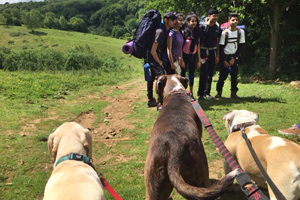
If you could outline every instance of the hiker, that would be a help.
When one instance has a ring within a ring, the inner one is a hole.
[[[167,74],[173,74],[178,73],[178,68],[181,69],[178,66],[184,66],[184,63],[182,57],[182,48],[184,40],[183,39],[183,35],[181,29],[183,25],[184,15],[181,13],[174,13],[177,18],[176,23],[175,23],[173,28],[170,30],[167,41],[167,51],[165,55],[164,62],[164,70],[165,68]],[[176,70],[176,65],[177,65],[177,69]]]
[[[214,5],[209,11],[208,9],[207,16],[204,21],[199,23],[200,37],[200,49],[201,59],[202,63],[199,72],[199,85],[197,95],[199,99],[212,99],[214,98],[210,95],[212,79],[214,72],[215,64],[219,63],[219,39],[222,32],[218,23],[217,22],[219,15],[218,11]]]
[[[150,64],[152,79],[151,81],[147,81],[147,95],[148,99],[147,106],[149,107],[153,107],[157,106],[157,109],[160,110],[160,104],[156,102],[155,98],[153,98],[153,85],[155,78],[159,77],[160,75],[165,74],[162,61],[163,59],[164,52],[166,52],[167,42],[167,37],[169,30],[174,24],[176,20],[176,16],[171,12],[166,12],[163,16],[163,22],[160,26],[160,27],[156,29],[154,36],[153,35],[154,39],[150,53],[148,53],[148,63]],[[159,98],[158,101],[159,103]]]
[[[185,66],[181,66],[181,76],[185,77],[187,69],[188,70],[189,88],[189,93],[193,96],[194,74],[196,68],[197,70],[201,67],[200,50],[200,44],[199,25],[198,27],[199,20],[196,14],[192,12],[190,12],[187,16],[185,22],[183,30],[184,41],[183,48],[183,60],[185,64]]]
[[[224,29],[222,32],[219,44],[220,46],[220,55],[221,59],[220,66],[220,71],[216,89],[218,94],[214,98],[222,98],[222,91],[224,84],[224,82],[230,72],[231,78],[231,98],[239,98],[236,94],[238,90],[237,84],[238,84],[237,80],[238,70],[238,57],[240,52],[242,48],[245,43],[245,34],[243,29],[237,28],[238,20],[238,13],[231,13],[228,18],[230,20],[228,21],[230,25],[228,29]]]

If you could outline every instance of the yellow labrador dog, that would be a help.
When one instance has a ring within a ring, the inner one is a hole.
[[[267,185],[250,153],[248,148],[241,134],[240,127],[246,127],[244,130],[264,168],[274,183],[285,197],[288,200],[298,200],[300,197],[300,146],[293,142],[282,138],[270,135],[263,128],[256,124],[258,120],[258,115],[257,113],[244,110],[234,110],[227,113],[223,118],[229,135],[225,143],[226,146],[230,152],[240,165],[258,185],[267,189]],[[269,196],[271,200],[275,200],[276,198],[268,185]],[[229,166],[224,162],[225,173],[228,173],[230,170]]]
[[[89,130],[74,122],[67,122],[58,127],[54,133],[50,134],[48,141],[48,148],[52,162],[54,163],[54,169],[46,185],[44,195],[44,200],[57,200],[61,199],[68,200],[105,200],[103,189],[103,186],[100,181],[96,172],[93,168],[90,159],[92,155],[92,138]]]

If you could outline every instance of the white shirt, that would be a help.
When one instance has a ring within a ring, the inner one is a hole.
[[[238,36],[238,30],[232,31],[228,29],[224,30],[223,29],[219,43],[221,45],[225,45],[225,32],[228,31],[228,40],[227,44],[224,48],[224,53],[227,55],[231,55],[235,54],[238,48],[238,44],[240,43],[240,44],[245,43],[245,33],[243,29],[240,29],[240,33],[241,33],[239,40],[239,43],[237,42]]]

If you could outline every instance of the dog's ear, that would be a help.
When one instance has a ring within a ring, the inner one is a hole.
[[[166,87],[167,76],[163,75],[161,75],[157,80],[156,88],[156,92],[160,98],[163,98],[163,92],[165,85]]]
[[[223,120],[225,120],[232,121],[235,115],[234,111],[233,110],[228,112],[223,116]]]
[[[83,127],[83,131],[81,135],[80,136],[81,141],[86,151],[86,155],[89,157],[92,157],[92,137],[89,129],[84,129]]]
[[[254,112],[252,112],[253,115],[256,122],[259,120],[259,116],[258,113]]]
[[[54,163],[56,159],[57,153],[57,144],[54,142],[55,138],[55,134],[53,133],[49,135],[47,145],[48,143],[48,149],[50,156],[52,162]]]
[[[181,75],[177,75],[176,78],[180,81],[182,85],[186,88],[188,87],[188,78],[180,76]]]

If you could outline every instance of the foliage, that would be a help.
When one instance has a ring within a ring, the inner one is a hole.
[[[266,0],[265,1],[259,0],[222,1],[218,0],[206,1],[188,0],[190,1],[174,0],[172,1],[168,0],[164,1],[158,0],[127,1],[115,0],[111,1],[101,0],[66,0],[62,1],[58,0],[47,0],[49,1],[37,2],[20,3],[0,5],[0,14],[4,22],[9,25],[22,25],[20,11],[28,12],[33,9],[37,10],[43,15],[42,19],[45,27],[71,31],[89,32],[95,35],[110,36],[117,38],[121,38],[128,39],[132,38],[134,32],[141,18],[148,9],[154,8],[159,10],[162,14],[167,11],[182,11],[185,15],[192,10],[199,16],[203,16],[212,5],[216,5],[220,13],[219,23],[227,22],[227,16],[230,12],[234,11],[239,13],[239,23],[246,26],[246,46],[240,58],[241,73],[250,76],[258,73],[263,75],[264,78],[272,78],[269,71],[267,70],[270,62],[270,50],[271,26],[273,19],[272,1]],[[297,79],[300,75],[299,65],[299,59],[297,54],[300,50],[299,40],[293,39],[299,37],[299,19],[300,5],[299,1],[291,0],[276,0],[280,6],[293,2],[287,8],[281,10],[281,15],[276,62],[275,76],[285,80]]]
[[[33,31],[34,31],[34,29],[40,28],[42,25],[42,17],[43,19],[41,12],[35,9],[33,9],[29,11],[23,11],[22,14],[21,19],[22,17],[22,21],[26,27],[27,28]]]

